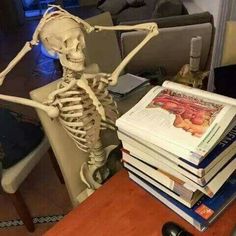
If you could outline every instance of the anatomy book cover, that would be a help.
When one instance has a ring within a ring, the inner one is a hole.
[[[147,108],[153,109],[159,108],[159,110],[163,110],[166,114],[168,113],[172,117],[171,120],[173,119],[173,123],[171,122],[173,128],[180,129],[184,132],[187,132],[196,137],[201,137],[212,123],[217,115],[219,113],[223,106],[215,103],[207,102],[198,98],[190,96],[177,92],[167,89],[163,90],[148,104]]]
[[[137,127],[136,131],[142,132],[142,137],[152,142],[160,138],[170,143],[180,144],[188,149],[191,149],[198,146],[204,138],[208,135],[208,131],[214,126],[213,122],[219,120],[220,111],[224,108],[223,104],[212,102],[209,100],[194,96],[184,93],[160,87],[155,89],[144,97],[140,103],[128,112],[125,118],[131,126]]]

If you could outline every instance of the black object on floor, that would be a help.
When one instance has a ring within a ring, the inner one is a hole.
[[[192,236],[192,234],[190,234],[190,233],[186,231],[178,225],[176,223],[172,222],[168,222],[164,224],[162,228],[162,235],[165,236]]]
[[[236,98],[236,65],[229,65],[227,66],[219,67],[214,69],[214,84],[216,89],[217,90],[213,91],[219,94],[231,97]]]

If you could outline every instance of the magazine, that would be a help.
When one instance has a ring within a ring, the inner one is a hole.
[[[151,144],[137,138],[131,137],[118,131],[118,137],[122,142],[124,149],[128,150],[131,155],[135,156],[146,157],[145,160],[147,163],[151,163],[162,162],[167,165],[175,169],[181,173],[191,178],[193,177],[197,182],[200,176],[203,180],[199,182],[207,182],[206,178],[211,178],[221,168],[225,165],[236,152],[236,127],[234,127],[216,146],[205,158],[198,166],[192,163],[174,155],[160,148],[155,150]]]
[[[175,83],[169,81],[165,81],[162,87],[157,86],[152,89],[131,109],[117,120],[116,124],[119,130],[132,136],[136,136],[164,149],[169,152],[174,154],[187,160],[193,158],[199,163],[212,149],[236,124],[236,99],[226,97]]]
[[[203,196],[191,209],[185,206],[180,202],[176,200],[158,188],[141,178],[130,172],[129,173],[129,177],[133,180],[139,185],[145,189],[163,203],[178,214],[187,221],[200,231],[203,231],[207,229],[225,209],[228,206],[235,200],[236,196],[236,174],[234,173],[222,187],[213,198],[208,198],[207,196]]]

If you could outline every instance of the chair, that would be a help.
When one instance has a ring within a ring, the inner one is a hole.
[[[48,140],[45,136],[39,145],[23,159],[13,166],[7,169],[3,169],[1,183],[2,188],[5,193],[9,196],[15,207],[20,217],[28,230],[28,231],[33,232],[34,230],[34,225],[29,211],[19,190],[21,185],[37,164],[40,160],[43,155],[48,151],[53,163],[55,169],[55,162],[53,162],[53,158],[55,159],[52,154]],[[57,174],[61,182],[63,183],[62,177],[59,171],[56,169]]]
[[[80,178],[80,166],[88,159],[88,154],[78,149],[72,139],[68,135],[56,119],[52,120],[41,110],[37,110],[37,112],[48,138],[62,173],[73,206],[79,205],[80,201],[77,196],[87,188]],[[96,34],[94,33],[90,34],[86,39],[87,49],[86,47],[87,64],[97,62],[101,62],[99,65],[102,72],[112,72],[117,64],[118,65],[121,59],[117,40],[116,39],[116,33],[112,31],[104,31]],[[30,92],[31,99],[36,101],[41,102],[47,98],[49,93],[55,90],[58,81],[54,81],[54,82]],[[112,25],[111,14],[105,13],[91,18],[87,20],[90,24],[105,25]],[[104,45],[104,48],[101,46]]]
[[[12,201],[20,217],[26,226],[29,231],[31,232],[34,230],[34,226],[28,209],[20,193],[19,188],[22,183],[39,161],[43,154],[45,154],[49,148],[49,144],[46,137],[44,137],[44,138],[41,142],[36,148],[23,159],[13,166],[7,169],[3,169],[1,184],[3,191],[8,194]]]

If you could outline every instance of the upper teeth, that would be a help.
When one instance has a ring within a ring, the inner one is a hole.
[[[70,61],[74,63],[77,63],[81,61],[82,60],[77,59],[69,58],[69,62]]]

